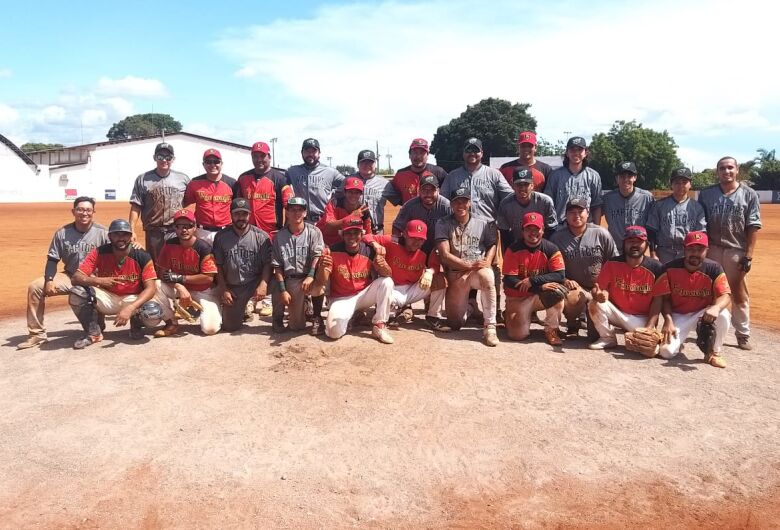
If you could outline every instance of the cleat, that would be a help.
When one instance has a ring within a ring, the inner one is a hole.
[[[313,322],[312,321],[312,326],[310,332],[311,336],[316,336],[323,335],[325,331],[325,324],[322,318],[315,318]]]
[[[431,316],[425,316],[426,323],[429,328],[435,331],[445,331],[449,330],[445,319],[440,318]]]
[[[737,344],[738,348],[744,350],[748,350],[748,351],[753,349],[753,346],[750,340],[749,336],[737,336]]]
[[[270,302],[263,300],[256,309],[257,314],[262,317],[267,317],[272,316],[272,306]]]
[[[711,354],[706,357],[704,361],[713,366],[719,368],[725,368],[726,364],[725,360],[718,354]]]
[[[604,350],[608,348],[612,348],[618,345],[616,338],[609,337],[607,338],[600,338],[596,341],[592,343],[587,347],[592,350]]]
[[[558,346],[562,345],[562,341],[558,334],[558,330],[556,328],[548,327],[544,329],[545,338],[548,343],[553,346]]]
[[[28,339],[21,343],[16,346],[18,350],[26,349],[41,345],[47,342],[48,340],[46,335],[30,335]]]
[[[103,340],[102,334],[100,335],[87,335],[82,338],[75,341],[73,347],[75,349],[83,349],[95,343],[99,342]]]
[[[171,336],[177,333],[179,329],[178,324],[171,321],[166,323],[166,325],[163,329],[157,330],[154,334],[154,338],[159,338]]]
[[[272,332],[275,333],[284,333],[286,330],[284,323],[282,319],[274,319],[272,323]]]
[[[484,328],[483,333],[483,340],[486,345],[491,347],[495,347],[499,344],[499,340],[497,336],[496,329],[496,325],[489,325]]]
[[[388,331],[384,323],[379,322],[374,324],[372,328],[372,334],[376,339],[385,344],[393,344],[394,340]]]

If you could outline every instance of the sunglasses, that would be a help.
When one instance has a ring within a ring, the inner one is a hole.
[[[174,157],[171,155],[161,155],[157,154],[159,155],[155,155],[155,160],[160,161],[169,161],[173,160]]]
[[[218,159],[205,159],[204,162],[204,164],[209,165],[219,165],[222,161]]]

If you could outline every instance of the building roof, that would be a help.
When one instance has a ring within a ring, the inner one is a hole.
[[[67,147],[55,149],[55,151],[80,150],[86,150],[90,151],[98,147],[142,141],[158,138],[162,141],[162,135],[153,135],[128,139],[106,141]],[[195,134],[182,131],[181,132],[169,133],[165,133],[165,140],[177,136],[185,136],[207,141],[244,149],[250,150],[251,146],[236,143]],[[34,153],[43,153],[51,150],[45,150],[43,151],[37,151]]]
[[[30,157],[20,149],[12,142],[0,133],[0,142],[7,146],[10,149],[25,162],[25,164],[32,166],[37,167],[36,165]]]

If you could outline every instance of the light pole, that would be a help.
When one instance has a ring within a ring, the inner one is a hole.
[[[332,162],[332,158],[333,157],[329,156],[327,158],[329,166],[330,168],[332,165],[331,160]]]
[[[388,171],[392,172],[391,162],[392,154],[388,153],[385,156],[387,157],[388,163]]]
[[[276,138],[271,138],[270,140],[272,148],[272,157],[273,163],[277,164],[275,156],[275,145],[278,140],[278,138],[274,137]]]

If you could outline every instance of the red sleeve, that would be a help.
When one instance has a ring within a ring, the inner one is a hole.
[[[658,296],[663,296],[671,294],[670,282],[669,281],[668,272],[669,271],[665,272],[657,279],[652,292],[653,297]]]
[[[716,299],[724,294],[731,293],[730,287],[725,273],[721,272],[718,276],[713,282],[713,294]]]
[[[554,272],[564,270],[565,268],[564,260],[560,251],[556,251],[553,255],[549,257],[547,267],[549,272]]]
[[[162,249],[157,259],[157,265],[158,269],[163,270],[167,270],[171,269],[171,262],[169,249],[169,245],[164,244]]]
[[[511,250],[507,250],[506,254],[504,254],[503,261],[502,271],[505,275],[512,276],[519,276],[519,262],[518,257],[519,253],[517,253]]]
[[[510,185],[511,186],[513,185],[512,178],[513,178],[512,173],[513,175],[514,166],[507,166],[509,167],[504,167],[500,168],[500,171]]]
[[[153,261],[150,258],[143,267],[141,275],[142,282],[146,282],[148,280],[156,280],[157,276]]]
[[[294,196],[294,188],[290,185],[286,185],[282,187],[281,195],[283,207],[286,208],[288,200]]]
[[[87,276],[91,276],[95,272],[97,261],[98,249],[94,247],[87,255],[81,264],[78,270]]]
[[[392,242],[392,236],[390,235],[377,234],[375,235],[368,232],[363,236],[363,241],[369,244],[375,242],[385,247]]]
[[[601,290],[607,290],[609,286],[612,282],[614,275],[612,271],[613,266],[613,262],[607,261],[603,266],[595,282],[593,282],[598,284]]]
[[[337,219],[335,215],[335,205],[333,199],[327,203],[323,216],[322,215],[321,222],[323,226],[329,221],[333,221]],[[319,227],[319,222],[318,225]]]
[[[200,266],[201,273],[206,274],[217,274],[217,267],[214,258],[213,254],[210,253],[202,258]]]

